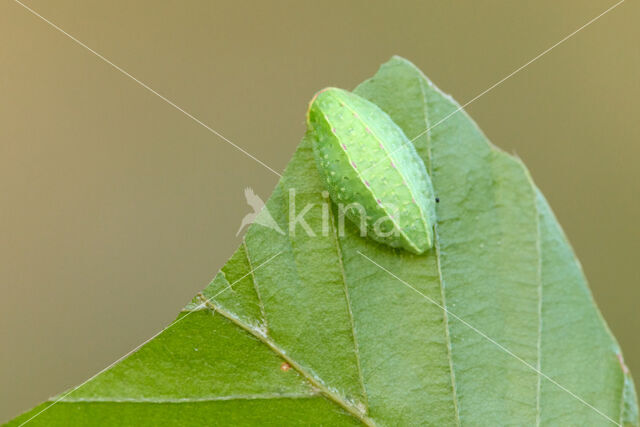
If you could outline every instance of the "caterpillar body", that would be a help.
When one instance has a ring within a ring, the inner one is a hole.
[[[393,247],[400,247],[414,253],[421,254],[433,246],[433,226],[435,219],[435,205],[432,184],[424,164],[412,144],[399,126],[375,104],[350,92],[336,88],[327,88],[317,93],[311,101],[307,115],[308,132],[312,138],[316,162],[332,200],[338,204],[359,206],[364,210],[346,208],[344,213],[353,223],[360,224],[364,221],[367,235],[375,240]]]

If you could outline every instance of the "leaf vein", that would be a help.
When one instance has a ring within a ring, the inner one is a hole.
[[[200,294],[200,297],[207,306],[213,311],[218,313],[249,333],[259,340],[285,361],[311,384],[314,388],[318,390],[328,398],[340,406],[365,425],[374,427],[375,423],[355,405],[344,399],[336,392],[327,387],[322,379],[311,373],[290,356],[274,342],[258,330],[246,324],[236,317],[222,308],[217,306],[213,302],[206,300]]]
[[[97,397],[65,398],[60,401],[62,403],[90,403],[94,402],[115,403],[185,403],[208,402],[222,401],[241,400],[257,400],[280,399],[306,399],[318,397],[320,393],[312,392],[307,394],[299,393],[272,393],[250,394],[219,396],[213,396],[189,398],[150,398],[138,397],[134,398],[126,397]]]
[[[353,338],[354,350],[360,383],[362,390],[365,405],[368,411],[368,399],[361,366],[359,349],[357,336],[355,328],[355,323],[351,306],[346,277],[343,260],[342,252],[337,232],[333,211],[329,208],[329,215],[333,231],[333,235],[335,244],[344,288],[345,298],[349,316],[351,329]]]
[[[250,269],[251,277],[254,290],[256,294],[262,318],[264,329],[264,333],[268,335],[269,331],[267,317],[265,308],[260,292],[251,258],[250,256],[248,247],[244,238],[243,237],[242,243],[244,250],[246,259]]]
[[[443,316],[449,366],[451,382],[453,403],[455,411],[455,417],[458,426],[461,426],[459,406],[454,368],[453,365],[453,353],[452,344],[449,327],[448,310],[446,302],[445,285],[441,268],[441,260],[440,243],[437,220],[434,225],[434,244],[436,261],[443,310]],[[423,112],[426,129],[427,146],[427,167],[430,174],[433,173],[432,161],[430,125],[428,117],[428,104],[424,86],[425,76],[417,75],[418,81],[423,99]]]

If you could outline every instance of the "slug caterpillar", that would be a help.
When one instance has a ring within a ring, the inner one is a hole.
[[[435,209],[434,194],[430,178],[422,161],[411,142],[396,123],[376,105],[365,99],[347,91],[336,88],[327,88],[317,93],[311,101],[307,115],[308,132],[312,138],[316,163],[334,203],[348,205],[345,215],[356,224],[366,225],[366,235],[375,240],[393,247],[400,247],[417,254],[423,253],[433,245],[433,226],[435,219]]]

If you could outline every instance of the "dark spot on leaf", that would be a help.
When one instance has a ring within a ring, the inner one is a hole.
[[[290,366],[287,362],[283,362],[280,366],[280,369],[285,372],[291,369],[291,364]]]

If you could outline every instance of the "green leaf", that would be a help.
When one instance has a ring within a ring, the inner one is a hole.
[[[415,66],[401,58],[393,58],[355,91],[384,109],[413,141],[431,176],[438,203],[435,247],[420,256],[363,239],[348,221],[341,234],[335,206],[329,209],[308,138],[301,143],[266,207],[286,235],[257,223],[250,227],[243,244],[213,281],[165,331],[124,360],[69,393],[51,399],[9,423],[16,426],[29,419],[31,425],[352,425],[639,425],[635,390],[619,348],[593,301],[580,266],[554,216],[523,164],[492,145],[456,102],[436,88]],[[290,220],[310,204],[314,204],[303,217],[314,235],[307,234],[301,222],[290,228]],[[291,190],[295,192],[295,206],[290,205]]]

